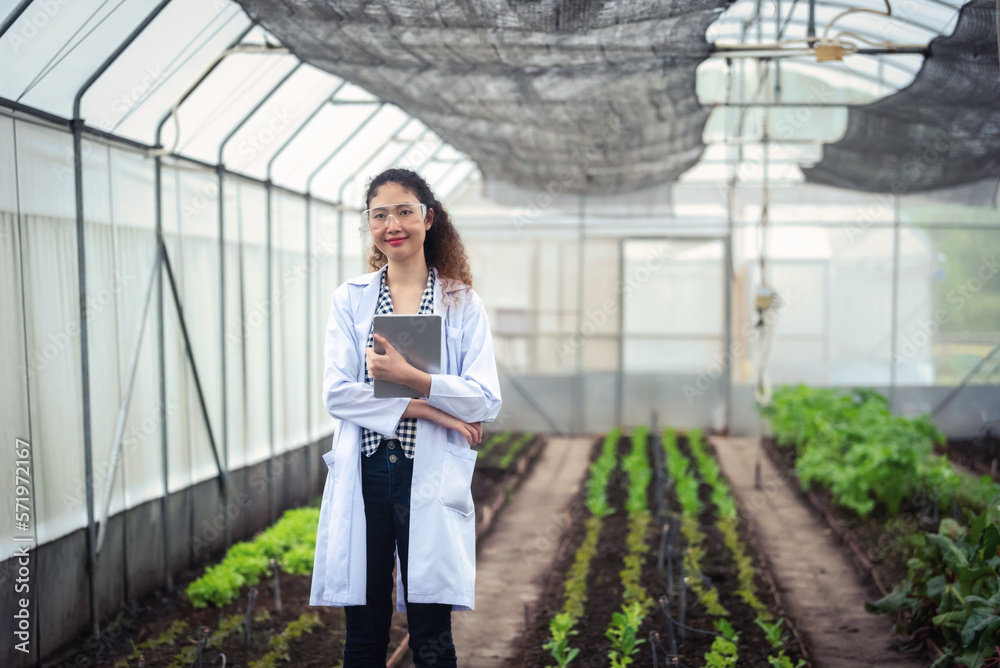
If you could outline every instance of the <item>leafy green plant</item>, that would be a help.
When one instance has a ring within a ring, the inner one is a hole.
[[[785,620],[782,616],[777,622],[769,623],[760,619],[755,619],[755,623],[762,628],[765,634],[765,638],[772,647],[777,648],[783,646],[783,632],[782,625]]]
[[[582,616],[586,599],[586,580],[591,560],[596,553],[597,543],[603,522],[601,517],[593,516],[587,519],[585,539],[575,554],[573,563],[568,571],[565,586],[564,603],[563,610],[575,621]]]
[[[550,640],[544,644],[543,648],[549,650],[556,662],[556,668],[565,668],[581,651],[577,648],[569,648],[569,636],[578,634],[578,631],[571,629],[576,621],[568,614],[564,612],[556,615],[550,622]]]
[[[668,472],[674,479],[676,496],[681,507],[681,532],[689,543],[685,556],[685,565],[688,574],[687,583],[710,614],[714,616],[725,616],[730,613],[718,602],[718,590],[704,586],[701,579],[701,564],[704,553],[703,544],[707,537],[701,529],[698,518],[703,508],[699,497],[700,483],[691,470],[690,460],[679,450],[675,431],[667,427],[663,433],[663,442]]]
[[[617,463],[616,450],[621,431],[617,428],[613,428],[605,437],[599,457],[589,466],[589,475],[587,483],[587,492],[586,505],[593,516],[605,517],[613,513],[614,509],[609,505],[606,493],[607,483]]]
[[[187,587],[186,593],[194,607],[223,606],[234,600],[243,586],[256,584],[263,576],[270,575],[269,564],[271,558],[275,558],[284,570],[293,574],[311,573],[315,550],[315,541],[319,518],[319,509],[311,507],[287,510],[278,522],[262,532],[252,541],[245,541],[233,544],[219,563],[206,569],[205,573]]]
[[[836,503],[866,518],[881,506],[889,515],[897,515],[902,501],[919,493],[943,500],[958,502],[977,510],[993,505],[1000,496],[1000,487],[987,478],[976,479],[957,472],[946,459],[933,454],[935,444],[943,444],[946,439],[926,415],[912,419],[892,415],[887,400],[874,390],[856,389],[847,394],[834,390],[784,386],[775,391],[771,404],[763,409],[780,446],[794,448],[796,455],[795,467],[804,488],[814,483],[830,490]]]
[[[776,656],[768,656],[767,659],[772,668],[802,668],[807,665],[804,659],[800,659],[797,663],[793,664],[791,659],[782,651]]]
[[[736,665],[738,658],[738,641],[739,633],[735,632],[730,623],[722,618],[714,622],[716,628],[723,636],[715,638],[709,652],[704,655],[706,668],[730,668]]]
[[[983,511],[967,529],[950,518],[941,521],[938,533],[921,535],[913,538],[918,548],[908,563],[908,576],[887,596],[865,607],[869,612],[897,614],[897,630],[914,631],[929,623],[939,629],[945,640],[945,654],[935,662],[936,666],[964,665],[968,668],[982,668],[991,657],[997,657],[996,639],[1000,628],[1000,524],[995,511]]]
[[[186,593],[194,607],[206,607],[210,604],[221,608],[234,600],[240,589],[247,581],[245,577],[237,571],[234,563],[230,562],[209,566],[203,575],[188,586]]]
[[[632,433],[630,453],[622,460],[622,468],[627,477],[627,500],[626,505],[628,529],[626,540],[627,553],[623,560],[624,568],[619,571],[623,588],[623,600],[624,606],[639,601],[645,613],[654,606],[654,602],[640,582],[646,553],[650,550],[645,537],[651,521],[648,499],[648,490],[653,474],[649,461],[648,446],[648,427],[640,426]]]
[[[564,584],[564,600],[561,615],[566,615],[557,622],[550,620],[550,639],[543,647],[552,651],[554,647],[564,646],[556,660],[562,657],[568,663],[573,657],[565,658],[572,651],[575,657],[578,650],[569,650],[568,643],[569,630],[583,614],[586,600],[586,583],[591,561],[596,553],[598,540],[603,524],[603,518],[614,511],[607,502],[606,488],[616,462],[616,450],[620,432],[616,427],[605,436],[598,459],[590,465],[586,487],[586,506],[591,514],[586,521],[586,532],[583,541],[575,553]],[[566,633],[557,639],[556,632],[563,633],[564,628]]]
[[[646,640],[636,637],[645,614],[641,604],[637,601],[623,607],[622,611],[613,613],[610,627],[606,630],[605,635],[611,642],[611,647],[609,654],[612,668],[623,668],[633,662],[632,656],[638,652],[638,646]]]

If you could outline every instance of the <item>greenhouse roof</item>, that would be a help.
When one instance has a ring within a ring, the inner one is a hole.
[[[472,178],[542,190],[556,182],[561,192],[620,193],[686,178],[717,180],[740,175],[739,164],[760,162],[761,152],[773,159],[770,179],[810,179],[857,189],[889,191],[871,172],[905,164],[908,151],[918,154],[943,131],[987,138],[976,151],[956,150],[907,186],[914,191],[996,178],[1000,173],[996,141],[996,43],[987,39],[990,0],[975,0],[958,21],[959,1],[947,0],[890,4],[876,0],[847,3],[819,0],[655,2],[413,2],[203,2],[188,0],[51,3],[0,1],[0,47],[6,55],[0,78],[0,105],[68,125],[79,92],[79,114],[91,135],[110,134],[146,149],[157,146],[184,158],[341,203],[357,203],[364,176],[398,162],[423,171],[444,196]],[[848,54],[842,61],[819,62],[806,43],[821,38],[845,43]],[[956,129],[952,101],[962,99],[964,125]],[[919,118],[902,118],[893,109],[923,109]]]

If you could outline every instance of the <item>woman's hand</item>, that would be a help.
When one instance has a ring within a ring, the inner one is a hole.
[[[459,432],[467,441],[470,447],[479,444],[482,439],[482,427],[480,422],[470,423],[465,422],[441,410],[427,404],[426,400],[418,399],[412,399],[401,417],[412,417],[429,419],[442,426]]]
[[[411,388],[426,396],[430,394],[431,379],[429,374],[413,367],[382,335],[375,333],[373,338],[384,347],[385,353],[381,354],[376,353],[373,348],[366,348],[365,353],[367,360],[369,376],[377,380],[385,380],[401,384]]]

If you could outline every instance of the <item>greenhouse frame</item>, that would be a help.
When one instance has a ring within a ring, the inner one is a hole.
[[[3,471],[31,470],[30,482],[11,473],[3,478],[0,616],[11,621],[23,607],[15,588],[30,545],[30,652],[17,651],[17,633],[0,636],[4,666],[42,666],[85,632],[97,639],[129,603],[158,590],[173,592],[180,578],[324,492],[326,453],[338,422],[323,407],[323,334],[337,285],[370,270],[361,218],[367,179],[392,165],[423,173],[460,230],[491,325],[504,407],[491,429],[578,437],[651,423],[751,438],[770,435],[759,409],[781,384],[878,390],[900,417],[927,414],[949,439],[1000,438],[1000,128],[997,7],[982,0],[911,0],[889,8],[885,0],[700,0],[691,3],[537,1],[380,3],[159,0],[10,0],[0,3],[0,363],[5,380]],[[855,52],[818,61],[815,47],[835,25]],[[31,531],[16,530],[27,512]]]

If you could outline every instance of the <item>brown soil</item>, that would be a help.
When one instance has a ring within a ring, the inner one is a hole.
[[[571,640],[571,646],[580,648],[581,652],[571,665],[581,668],[609,665],[607,655],[610,645],[604,634],[610,623],[612,613],[619,611],[621,604],[620,572],[626,551],[625,475],[617,469],[609,481],[608,497],[610,504],[619,510],[605,520],[588,576],[586,612],[575,628],[580,632]],[[719,591],[719,600],[730,612],[729,621],[740,634],[738,666],[767,666],[766,656],[771,652],[762,631],[755,623],[753,611],[735,596],[736,577],[732,560],[714,523],[707,487],[703,486],[702,492],[707,508],[700,519],[707,538],[703,573]],[[532,619],[507,667],[551,665],[553,657],[541,647],[549,638],[548,622],[562,607],[565,575],[584,536],[587,513],[583,505],[586,490],[582,490],[573,507],[574,523],[566,532],[560,555],[556,560],[549,583],[532,612]],[[656,568],[661,528],[653,521],[645,544],[650,546],[642,576],[642,583],[655,601],[668,592],[667,577]],[[647,616],[638,636],[645,640],[634,659],[634,665],[653,666],[653,645],[650,639],[651,633],[657,633],[664,649],[669,650],[669,623],[658,607]],[[701,665],[713,641],[713,636],[688,631],[685,638],[677,638],[679,658],[686,665]],[[688,592],[685,624],[695,629],[714,631],[712,619],[699,604],[692,592]],[[758,587],[759,597],[768,603],[769,586],[761,580]],[[619,458],[628,452],[629,441],[624,437],[618,444]],[[650,508],[655,513],[654,489],[651,484],[649,495]],[[790,647],[785,652],[796,661],[800,654]],[[601,445],[599,441],[591,454],[591,461],[596,458]],[[776,619],[782,615],[777,606],[772,605]],[[676,602],[671,608],[671,615],[677,616]],[[664,653],[660,651],[659,658],[665,662]]]
[[[219,648],[206,649],[203,654],[204,665],[212,665],[220,651],[225,654],[227,666],[248,666],[251,660],[258,660],[271,649],[268,641],[303,613],[318,613],[322,625],[314,628],[312,633],[290,643],[292,666],[327,668],[331,665],[330,657],[339,655],[343,639],[343,616],[340,608],[310,606],[308,602],[311,580],[309,576],[293,576],[281,573],[282,612],[276,612],[273,577],[256,585],[258,594],[251,616],[265,616],[251,623],[251,646],[245,650],[242,628],[238,628],[228,634]],[[64,666],[92,666],[108,668],[131,654],[133,642],[137,645],[147,640],[157,638],[177,620],[183,620],[189,627],[177,637],[175,643],[144,651],[145,667],[154,668],[169,665],[186,646],[195,645],[198,626],[205,626],[212,632],[218,631],[221,620],[235,614],[244,615],[247,602],[247,590],[243,590],[239,599],[222,609],[214,608],[195,609],[178,595],[149,597],[136,607],[138,611],[137,632],[117,637],[98,655],[85,652],[87,638],[81,639],[84,650],[53,665]],[[393,640],[396,645],[405,633],[405,629],[393,628]],[[128,666],[138,666],[138,660],[130,660]]]

